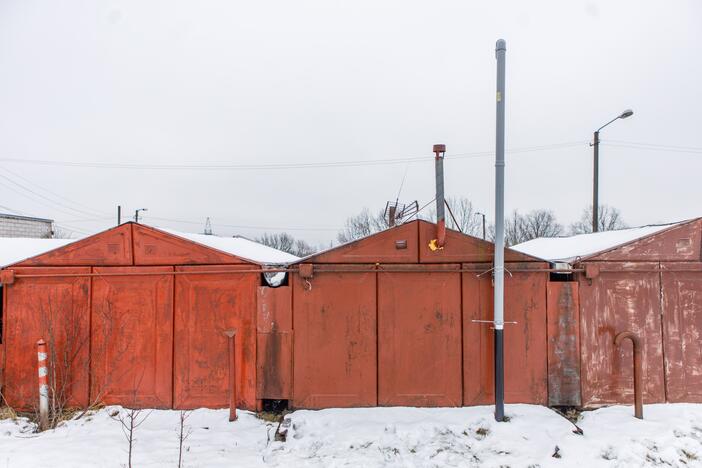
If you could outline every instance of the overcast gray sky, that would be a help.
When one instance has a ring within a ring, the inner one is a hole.
[[[201,231],[209,215],[216,233],[255,236],[266,228],[283,228],[314,243],[333,239],[347,216],[366,208],[379,209],[396,196],[404,174],[408,172],[400,200],[424,203],[434,198],[432,144],[447,144],[446,195],[467,197],[491,219],[494,209],[495,41],[501,37],[507,40],[507,148],[521,150],[507,153],[506,210],[552,209],[564,225],[576,220],[591,199],[592,151],[588,144],[593,131],[626,108],[634,108],[635,116],[615,123],[602,132],[600,201],[618,207],[631,226],[701,216],[702,131],[702,1],[555,1],[551,2],[381,1],[55,1],[0,0],[0,209],[53,218],[78,231],[93,231],[111,226],[119,203],[131,217],[135,208],[148,207],[144,222],[194,232]],[[177,165],[264,165],[421,158],[426,161],[337,167],[233,169],[124,169],[26,163],[31,160],[83,163]]]

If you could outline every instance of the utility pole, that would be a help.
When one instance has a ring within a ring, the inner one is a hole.
[[[486,240],[486,216],[484,213],[480,212],[476,212],[475,214],[482,217],[482,236],[483,240]]]
[[[503,339],[504,317],[504,189],[505,149],[505,78],[506,42],[500,38],[496,43],[497,74],[496,109],[496,149],[495,172],[496,176],[495,189],[495,222],[494,277],[494,325],[495,405],[495,419],[499,422],[504,421],[504,344]]]
[[[624,119],[633,115],[633,110],[627,109],[619,115],[602,126],[594,132],[593,149],[594,154],[593,167],[593,196],[592,219],[592,232],[599,232],[599,186],[599,145],[600,143],[599,132],[608,125],[619,119]]]
[[[118,226],[121,225],[121,207],[119,204],[117,207],[117,224]]]

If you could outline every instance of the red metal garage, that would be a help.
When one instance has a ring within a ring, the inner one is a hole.
[[[444,249],[432,250],[428,242],[436,236],[436,225],[423,221],[414,221],[304,259],[293,276],[294,357],[293,406],[312,408],[335,406],[407,405],[414,406],[454,406],[489,403],[492,393],[492,351],[489,325],[478,321],[492,319],[491,265],[493,248],[492,243],[448,230]],[[517,322],[507,330],[507,400],[513,402],[546,403],[546,299],[547,263],[519,253],[508,251],[506,257],[513,271],[507,287],[507,320]]]
[[[12,407],[30,409],[36,402],[35,356],[37,339],[44,338],[49,344],[58,375],[53,382],[72,404],[83,405],[96,401],[161,408],[223,407],[227,405],[227,340],[223,331],[236,328],[237,384],[240,406],[253,409],[257,406],[256,382],[256,332],[257,298],[260,294],[262,264],[291,262],[295,257],[244,239],[173,233],[133,223],[128,223],[12,265],[3,271],[4,306],[2,367],[4,371],[4,396]]]
[[[699,338],[702,334],[702,252],[702,218],[670,225],[653,226],[555,239],[539,239],[514,247],[521,251],[557,262],[566,262],[581,271],[574,276],[572,286],[572,294],[578,292],[579,306],[570,307],[570,319],[580,320],[578,328],[566,324],[560,328],[555,324],[549,340],[556,350],[566,351],[568,343],[579,343],[580,354],[554,353],[554,364],[560,367],[560,378],[548,379],[555,384],[567,380],[568,389],[561,394],[564,401],[580,401],[585,406],[630,402],[633,398],[632,351],[630,343],[618,348],[614,344],[614,336],[623,331],[633,331],[642,341],[644,388],[644,402],[702,402],[702,356],[699,352]],[[574,379],[565,377],[566,370],[581,375],[580,385],[574,385]]]

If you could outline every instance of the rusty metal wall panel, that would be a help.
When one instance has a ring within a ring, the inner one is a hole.
[[[659,273],[657,263],[621,263],[609,262],[602,265],[599,275],[591,279],[579,278],[580,307],[581,377],[583,406],[589,406],[606,404],[629,403],[633,401],[633,361],[631,345],[615,349],[614,336],[623,331],[631,331],[639,337],[643,345],[643,359],[644,401],[648,403],[663,402],[665,398],[664,387]]]
[[[261,399],[290,399],[292,395],[292,356],[293,334],[290,330],[286,332],[264,333],[258,333],[257,344],[257,389],[256,398]]]
[[[463,272],[462,277],[463,346],[463,403],[467,406],[489,404],[494,401],[494,362],[493,358],[494,346],[491,324],[474,322],[474,320],[489,321],[493,320],[493,291],[492,276],[490,272],[484,273],[492,268],[492,264],[470,264],[463,265],[463,269],[471,269],[475,272]],[[509,359],[510,354],[506,352],[506,358]]]
[[[382,272],[383,266],[379,266],[378,281],[378,404],[390,406],[462,406],[461,359],[461,280],[458,265],[431,265],[433,269],[443,267],[447,272]],[[418,265],[409,266],[416,270]]]
[[[419,235],[419,263],[470,263],[492,262],[494,251],[494,243],[452,230],[446,229],[446,242],[444,248],[432,251],[429,247],[429,242],[436,238],[437,225],[420,219],[418,223]],[[505,260],[509,262],[520,262],[543,261],[506,248],[505,253]]]
[[[418,250],[418,221],[413,221],[369,236],[316,255],[304,260],[308,263],[343,263],[347,264],[352,263],[362,264],[367,263],[416,263],[419,257]]]
[[[258,289],[257,346],[257,399],[290,399],[292,395],[292,345],[293,341],[292,326],[292,287],[284,286],[273,288],[261,285]]]
[[[545,404],[547,400],[547,348],[546,285],[548,273],[536,271],[516,271],[520,269],[544,269],[545,265],[537,263],[508,263],[504,266],[515,271],[505,275],[505,320],[518,323],[505,325],[505,400],[509,403],[522,403]],[[463,282],[464,405],[488,404],[494,401],[494,354],[493,331],[489,323],[474,323],[473,320],[493,320],[493,287],[490,273],[484,273],[493,266],[465,264],[463,269],[476,269],[475,273],[469,272],[463,273]]]
[[[446,242],[444,248],[432,251],[429,247],[429,242],[437,237],[437,224],[419,220],[419,247],[420,263],[427,263],[487,262],[492,261],[494,246],[491,242],[465,235],[459,232],[448,229],[446,231]]]
[[[579,322],[579,295],[577,282],[547,282],[548,345],[548,406],[580,406],[582,401],[581,396]]]
[[[248,266],[184,266],[175,268],[180,272],[193,272],[231,270],[232,273],[197,275],[180,275],[176,277],[174,375],[174,407],[180,409],[203,407],[228,407],[228,341],[223,331],[236,328],[236,365],[238,406],[252,410],[256,408],[256,332],[255,328],[256,306],[256,291],[261,279],[258,273],[236,273],[237,269],[248,269]]]
[[[669,402],[702,402],[702,356],[700,338],[702,334],[702,263],[662,263],[662,287],[664,340],[667,398]]]
[[[206,247],[185,239],[145,226],[133,224],[134,245],[134,257],[135,265],[193,265],[226,264],[239,264],[246,262],[235,256]]]
[[[587,260],[610,261],[697,261],[701,260],[700,248],[702,244],[702,220],[698,219],[627,244],[590,258]]]
[[[49,358],[54,364],[57,375],[56,382],[50,382],[57,394],[65,394],[70,406],[85,406],[88,402],[88,391],[90,296],[90,279],[86,277],[45,277],[41,278],[18,278],[13,285],[4,285],[5,315],[4,321],[5,371],[5,385],[3,393],[9,405],[19,410],[32,410],[38,405],[36,342],[43,338],[49,346]],[[69,274],[90,273],[90,268],[14,268],[16,274]]]
[[[342,273],[324,272],[322,266],[316,266],[313,278],[309,280],[309,285],[296,274],[292,274],[293,292],[294,351],[293,376],[293,407],[300,408],[350,407],[375,406],[377,402],[376,299],[376,276],[374,272]],[[359,268],[368,269],[373,265],[360,265]],[[353,265],[342,265],[347,269]]]
[[[92,269],[96,273],[136,272],[141,273],[155,273],[154,276],[112,276],[94,277],[93,282],[91,355],[91,400],[96,398],[105,403],[154,408],[170,408],[172,404],[173,298],[173,275],[165,274],[174,270],[170,267],[97,267]]]
[[[257,320],[257,331],[260,333],[269,333],[277,331],[292,331],[292,287],[288,286],[283,286],[275,288],[264,286],[260,286],[257,290],[258,294],[257,309],[258,313]]]
[[[131,224],[124,224],[98,234],[82,239],[70,244],[24,261],[17,264],[23,266],[120,266],[133,264]]]

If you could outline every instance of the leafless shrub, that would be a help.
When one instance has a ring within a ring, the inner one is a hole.
[[[132,459],[134,446],[136,442],[135,433],[138,428],[146,421],[151,414],[152,410],[147,411],[136,407],[139,386],[143,377],[143,372],[139,380],[135,380],[135,384],[132,391],[133,401],[133,407],[120,410],[108,415],[114,420],[120,423],[120,426],[128,446],[128,467],[132,468]]]
[[[116,376],[116,372],[121,366],[117,365],[130,348],[131,340],[124,332],[124,326],[116,321],[112,302],[108,300],[103,307],[98,308],[102,321],[102,340],[97,341],[96,346],[90,351],[90,335],[87,318],[79,315],[82,311],[72,308],[61,308],[56,304],[71,303],[60,299],[56,292],[50,292],[44,301],[40,301],[39,312],[48,352],[49,400],[49,428],[54,428],[63,421],[73,418],[80,419],[91,409],[101,406],[104,393]],[[94,359],[98,359],[106,355],[107,350],[115,337],[122,337],[121,346],[113,353],[112,365],[108,366],[101,382],[93,381],[91,398],[80,411],[68,407],[79,376],[88,377],[90,369],[91,351]],[[35,416],[38,421],[38,408],[35,406]]]
[[[187,420],[191,413],[192,412],[186,411],[180,411],[179,418],[178,438],[179,442],[179,449],[178,468],[182,468],[183,454],[183,450],[184,442],[189,438],[192,433],[192,428],[185,425],[186,420]]]

